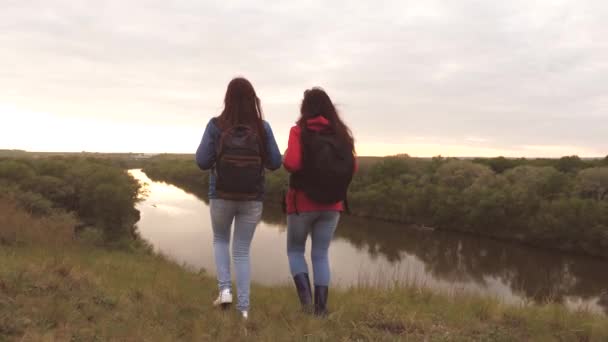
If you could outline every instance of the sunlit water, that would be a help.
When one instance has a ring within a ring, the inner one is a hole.
[[[608,263],[604,260],[569,255],[488,239],[453,233],[420,231],[402,225],[343,216],[330,249],[330,261],[333,285],[346,286],[364,283],[382,286],[398,281],[417,284],[443,291],[469,291],[499,298],[510,303],[541,302],[549,299],[562,302],[573,308],[583,308],[598,312],[608,312]],[[193,269],[203,269],[215,275],[209,208],[204,201],[172,185],[151,181],[141,170],[129,170],[130,174],[147,186],[147,196],[138,206],[142,216],[138,226],[141,236],[152,244],[156,250]],[[258,225],[252,244],[251,253],[253,281],[262,284],[283,284],[291,281],[286,253],[286,228],[284,216],[274,208],[266,207],[262,223]],[[309,261],[309,241],[307,255]]]

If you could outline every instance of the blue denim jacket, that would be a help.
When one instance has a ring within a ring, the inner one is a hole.
[[[196,152],[196,161],[199,167],[203,170],[207,170],[211,169],[209,180],[209,198],[212,199],[218,198],[215,190],[216,178],[214,167],[216,159],[216,152],[217,144],[221,134],[220,130],[215,124],[212,118],[207,125],[200,144]],[[282,161],[282,157],[276,142],[270,125],[265,120],[263,123],[267,138],[266,145],[268,156],[265,167],[270,170],[275,170],[281,167]],[[260,201],[263,200],[263,190],[256,199]]]

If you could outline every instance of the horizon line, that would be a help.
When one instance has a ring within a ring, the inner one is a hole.
[[[444,155],[440,154],[431,156],[424,156],[412,155],[406,152],[401,153],[382,155],[358,155],[359,158],[377,158],[400,157],[421,158],[428,158],[428,159],[437,157],[450,158],[463,158],[467,159],[484,158],[488,159],[492,158],[519,159],[559,159],[565,157],[570,157],[575,156],[584,159],[601,159],[608,158],[608,151],[607,155],[589,156],[584,156],[573,154],[567,154],[559,157],[539,156],[519,156],[497,155],[489,157],[487,156],[470,156],[462,155],[458,156],[452,155]],[[18,149],[4,149],[0,148],[0,152],[36,153],[47,154],[123,154],[146,155],[194,155],[196,152],[138,152],[128,151],[130,152],[118,151],[111,152],[105,151],[33,151]]]

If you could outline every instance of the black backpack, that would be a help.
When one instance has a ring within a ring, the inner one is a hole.
[[[216,176],[216,192],[218,197],[222,199],[235,200],[254,200],[263,192],[264,173],[264,169],[262,157],[261,138],[256,129],[246,125],[237,125],[222,130],[217,148],[217,156],[215,168]]]
[[[321,131],[314,131],[303,127],[301,136],[302,154],[302,160],[303,166],[301,170],[291,175],[290,180],[291,187],[302,191],[312,200],[321,204],[331,204],[347,200],[347,191],[353,177],[355,162],[352,147],[341,141],[335,133],[329,128]]]

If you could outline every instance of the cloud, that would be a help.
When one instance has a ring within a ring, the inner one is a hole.
[[[407,142],[421,139],[432,144],[460,146],[463,154],[468,147],[484,147],[492,150],[531,152],[519,146],[561,146],[565,155],[580,152],[605,154],[608,148],[603,128],[608,127],[608,115],[604,82],[608,75],[608,27],[602,21],[608,14],[608,5],[601,1],[578,2],[573,0],[545,1],[384,1],[373,3],[358,1],[309,2],[157,0],[105,1],[57,0],[7,0],[0,15],[0,64],[7,67],[0,68],[0,104],[15,110],[0,112],[9,127],[14,116],[35,112],[51,113],[55,118],[97,120],[120,126],[146,125],[171,127],[175,135],[199,134],[207,119],[219,112],[226,84],[235,74],[250,77],[262,99],[267,116],[283,148],[289,127],[296,119],[302,90],[316,84],[326,88],[357,135],[358,144],[385,145],[408,147]],[[155,139],[146,141],[152,149],[165,150]],[[414,144],[407,152],[413,155],[421,153]],[[195,150],[184,141],[181,149],[186,152]],[[12,143],[0,136],[0,147]]]

